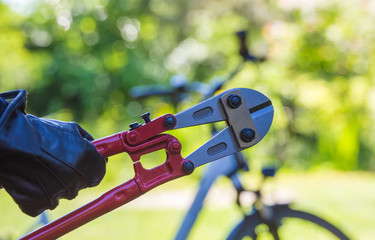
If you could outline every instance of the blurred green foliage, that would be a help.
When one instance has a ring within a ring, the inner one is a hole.
[[[375,56],[375,4],[371,1],[298,1],[290,0],[268,1],[215,1],[129,0],[119,1],[97,0],[76,1],[70,0],[50,0],[46,1],[35,1],[29,14],[17,14],[6,5],[0,3],[0,92],[24,87],[29,93],[28,111],[39,116],[78,121],[96,137],[101,137],[126,128],[142,112],[151,111],[154,117],[173,110],[166,102],[153,100],[140,103],[133,101],[127,92],[131,87],[144,84],[167,83],[174,73],[186,74],[190,80],[206,81],[216,75],[223,75],[235,67],[241,60],[238,54],[235,31],[245,29],[250,31],[249,43],[254,54],[267,56],[268,60],[256,66],[248,65],[228,87],[247,87],[257,89],[271,98],[277,111],[271,131],[264,141],[246,154],[257,159],[254,166],[277,161],[285,166],[305,169],[314,167],[375,170],[374,145],[375,90],[374,86]],[[181,140],[188,143],[191,136],[181,134]],[[199,100],[197,95],[186,107]],[[188,132],[199,136],[202,131]],[[196,146],[192,142],[186,151]],[[203,138],[209,138],[207,130]]]

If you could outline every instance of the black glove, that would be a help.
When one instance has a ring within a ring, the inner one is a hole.
[[[106,159],[98,153],[92,142],[93,138],[75,122],[64,122],[40,118],[25,113],[26,90],[18,90],[0,94],[0,183],[19,206],[23,212],[31,216],[36,216],[48,209],[54,209],[58,204],[60,198],[74,199],[80,189],[95,186],[101,181],[105,173]]]

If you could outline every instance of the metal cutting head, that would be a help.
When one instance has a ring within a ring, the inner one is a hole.
[[[266,135],[272,123],[274,111],[271,101],[261,93],[254,90],[242,88],[237,88],[226,91],[219,94],[186,110],[175,115],[177,121],[175,129],[222,121],[227,121],[227,127],[220,132],[202,146],[185,158],[194,163],[195,168],[196,167],[234,153],[243,150],[256,144]]]

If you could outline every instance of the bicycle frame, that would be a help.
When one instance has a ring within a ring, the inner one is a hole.
[[[186,239],[188,236],[200,212],[203,207],[203,203],[209,191],[216,180],[221,176],[230,176],[237,173],[241,166],[240,162],[238,160],[235,155],[230,155],[214,162],[208,166],[200,182],[199,188],[191,206],[190,207],[185,216],[176,235],[175,239],[178,240]]]

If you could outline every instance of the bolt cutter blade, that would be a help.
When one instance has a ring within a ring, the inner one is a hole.
[[[217,122],[225,120],[220,109],[220,105],[218,100],[223,94],[222,92],[221,94],[206,100],[198,104],[179,113],[175,114],[177,122],[174,128],[175,129],[183,128],[193,126]]]
[[[274,111],[271,101],[264,95],[254,90],[241,88],[226,91],[195,106],[175,115],[177,121],[176,128],[180,128],[221,121],[226,121],[228,126],[214,137],[188,156],[186,158],[194,163],[195,167],[197,167],[204,164],[245,149],[254,145],[260,141],[267,133],[272,123]]]
[[[239,151],[241,150],[235,143],[230,129],[231,128],[227,127],[216,135],[210,140],[185,158],[185,159],[189,160],[193,162],[195,167],[197,167],[207,163],[221,158]]]
[[[235,139],[234,135],[229,126],[214,136],[214,137],[192,153],[185,159],[192,161],[195,167],[197,167],[210,162],[246,149],[248,147],[239,147]],[[271,125],[273,118],[273,114],[274,110],[272,105],[251,114],[257,130],[257,134],[259,135],[259,140],[256,142],[252,142],[252,146],[259,142],[265,136],[269,129]]]
[[[175,114],[176,119],[177,123],[174,129],[176,129],[216,122],[223,121],[227,121],[227,116],[223,112],[222,107],[220,103],[220,99],[222,96],[235,90],[238,90],[242,92],[245,99],[246,105],[248,106],[250,113],[254,112],[267,106],[271,105],[271,101],[265,96],[261,93],[257,91],[250,89],[240,88],[232,89],[221,93],[198,104],[179,113]]]

